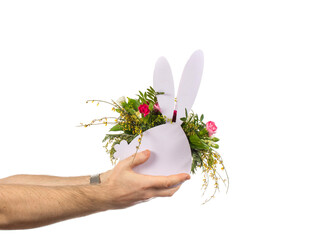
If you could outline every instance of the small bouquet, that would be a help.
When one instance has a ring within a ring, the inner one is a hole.
[[[119,117],[106,117],[94,120],[87,124],[81,123],[81,126],[87,127],[100,124],[113,125],[103,139],[104,146],[114,166],[118,159],[123,159],[141,150],[149,149],[151,153],[150,159],[145,163],[134,168],[137,173],[156,175],[170,175],[184,172],[193,174],[200,168],[204,174],[203,185],[203,195],[208,187],[210,178],[213,182],[214,192],[205,202],[209,201],[219,189],[219,182],[222,182],[228,192],[229,180],[222,158],[217,151],[219,139],[215,135],[217,128],[213,121],[204,122],[204,115],[198,115],[191,110],[199,88],[203,69],[203,56],[202,51],[198,50],[191,56],[184,69],[176,99],[175,97],[174,84],[171,71],[167,60],[163,57],[159,58],[155,66],[153,87],[149,87],[145,92],[140,91],[134,98],[122,97],[115,101],[90,100],[86,102],[111,104],[113,111],[118,113]]]

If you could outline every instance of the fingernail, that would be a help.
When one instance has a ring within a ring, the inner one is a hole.
[[[189,180],[191,178],[190,175],[187,175],[186,178],[186,180]]]
[[[147,149],[142,152],[147,156],[150,154],[150,151]]]

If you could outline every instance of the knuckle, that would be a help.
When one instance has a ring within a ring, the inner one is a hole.
[[[148,192],[145,192],[143,195],[142,200],[144,200],[145,201],[150,199],[151,197],[152,199],[152,194]]]
[[[171,185],[169,181],[170,180],[165,180],[163,183],[163,187],[165,188],[169,188]]]
[[[172,191],[168,193],[168,197],[172,197],[174,194],[174,192]]]
[[[122,161],[119,161],[120,165],[120,166],[124,166],[124,167],[128,165],[130,163],[130,159],[128,158]]]
[[[127,163],[128,165],[128,162],[124,160],[125,161],[122,161],[118,162],[116,166],[113,168],[117,171],[121,171],[125,169],[126,169]]]
[[[123,164],[124,166],[124,161],[120,161],[116,164],[115,168],[118,169],[122,168]]]
[[[147,190],[150,188],[146,185],[142,185],[138,187],[139,191],[147,192],[145,191]]]
[[[172,196],[176,193],[178,189],[172,189],[170,193],[171,195],[169,196]]]

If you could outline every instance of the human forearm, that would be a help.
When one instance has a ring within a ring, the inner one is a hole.
[[[0,229],[17,229],[32,228],[42,226],[72,218],[83,216],[104,210],[106,210],[102,195],[103,190],[99,189],[103,186],[97,185],[75,186],[60,186],[52,187],[25,185],[0,185]]]
[[[155,197],[166,197],[171,196],[178,190],[182,183],[190,178],[189,174],[182,173],[169,176],[154,176],[138,174],[133,171],[133,168],[144,163],[149,159],[150,151],[143,151],[122,160],[111,170],[104,172],[101,176],[101,183],[97,185],[81,185],[81,184],[66,186],[49,186],[14,184],[4,184],[0,183],[0,229],[15,229],[32,228],[41,226],[72,218],[83,216],[105,210],[126,208]]]
[[[0,184],[15,184],[30,185],[51,186],[58,186],[77,185],[84,185],[89,184],[89,180],[90,176],[65,177],[61,177],[44,175],[32,175],[21,174],[17,175],[14,175],[6,178],[0,179]]]

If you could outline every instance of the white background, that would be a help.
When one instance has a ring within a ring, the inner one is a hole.
[[[20,173],[67,176],[86,175],[103,171],[111,167],[101,141],[108,128],[97,126],[87,129],[74,127],[80,123],[113,113],[107,105],[85,104],[85,100],[94,98],[107,100],[116,99],[123,95],[130,96],[151,85],[154,65],[157,58],[163,54],[170,62],[177,83],[185,63],[194,50],[202,49],[206,58],[202,84],[193,109],[199,113],[205,113],[205,121],[214,120],[218,126],[217,136],[221,139],[219,152],[223,157],[230,176],[230,190],[228,194],[220,193],[215,200],[201,206],[201,174],[194,176],[172,198],[158,199],[124,210],[110,211],[31,230],[0,232],[1,239],[99,239],[302,239],[326,239],[326,165],[327,121],[326,110],[327,18],[325,1],[159,1],[0,1],[0,178]]]

